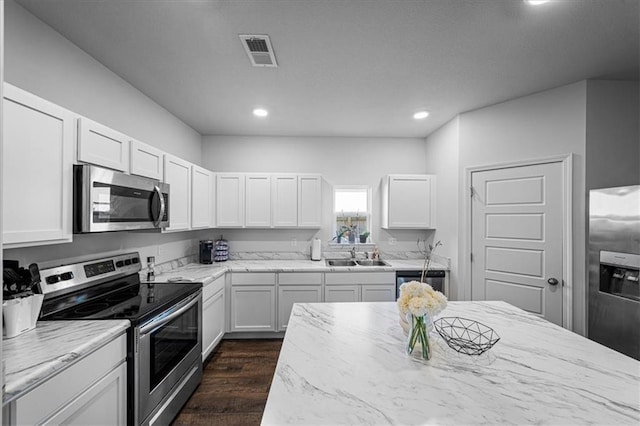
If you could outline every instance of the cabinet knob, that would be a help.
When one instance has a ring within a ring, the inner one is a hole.
[[[557,279],[553,278],[549,278],[547,282],[551,285],[555,286],[558,285],[559,281]]]

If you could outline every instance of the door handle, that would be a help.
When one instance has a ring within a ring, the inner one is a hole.
[[[551,285],[555,286],[558,285],[559,281],[557,279],[553,278],[549,278],[547,282]]]

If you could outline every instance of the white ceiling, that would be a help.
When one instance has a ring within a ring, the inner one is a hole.
[[[639,0],[557,0],[534,8],[519,0],[220,0],[17,0],[24,7],[201,134],[226,135],[358,136],[375,137],[424,137],[461,112],[589,78],[639,79]],[[279,68],[252,68],[239,39],[238,34],[269,34],[274,48]],[[258,105],[271,111],[266,120],[253,117],[250,112]],[[419,123],[411,117],[414,112],[425,107],[432,115]]]

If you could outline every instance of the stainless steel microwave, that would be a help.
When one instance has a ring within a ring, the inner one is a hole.
[[[74,223],[74,233],[85,233],[129,230],[160,229],[169,226],[169,198],[170,186],[152,179],[129,175],[119,172],[90,165],[74,165],[74,195],[73,199]]]

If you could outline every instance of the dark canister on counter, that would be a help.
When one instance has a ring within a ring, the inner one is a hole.
[[[215,253],[213,240],[200,240],[199,245],[199,262],[202,264],[212,264],[214,261],[214,257]]]

